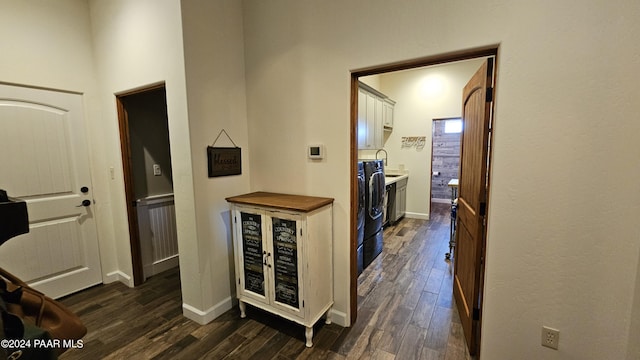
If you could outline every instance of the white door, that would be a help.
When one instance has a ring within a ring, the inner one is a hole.
[[[94,217],[92,189],[83,113],[82,95],[76,94],[6,85],[0,85],[0,188],[5,189],[11,197],[21,198],[27,202],[29,216],[30,232],[7,241],[0,248],[0,266],[51,297],[60,297],[102,282],[99,253]]]

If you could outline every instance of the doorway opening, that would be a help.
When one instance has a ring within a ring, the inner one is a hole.
[[[367,76],[384,74],[458,62],[474,59],[493,59],[492,64],[497,60],[498,45],[484,47],[395,63],[371,67],[352,71],[351,78],[351,156],[350,160],[351,178],[351,236],[350,257],[351,261],[350,292],[350,308],[351,324],[355,323],[357,317],[358,297],[357,245],[358,241],[357,217],[358,191],[357,173],[358,169],[358,94],[359,78]],[[475,331],[473,335],[474,340],[469,342],[475,346],[469,348],[469,352],[473,354],[479,352],[482,299],[482,288],[484,273],[484,265],[479,261],[470,268],[464,268],[468,272],[477,272],[479,278],[476,283],[479,287],[480,292],[475,300],[478,304],[480,311],[473,311],[473,319]],[[486,154],[486,175],[486,186],[483,193],[487,195],[483,200],[483,212],[487,209],[490,167],[489,159],[491,154],[488,141],[483,150]],[[477,255],[483,258],[486,247],[486,223],[480,245]],[[491,109],[488,113],[492,115],[493,99],[487,96],[487,108]],[[422,186],[426,187],[431,181],[431,176],[427,177]],[[428,159],[423,159],[423,166],[429,170]],[[463,92],[461,87],[458,97],[458,102],[463,96]],[[426,192],[425,197],[430,200],[431,194]],[[421,134],[407,134],[407,136],[413,136]],[[399,101],[396,97],[397,106],[399,106]],[[408,216],[411,209],[407,209]],[[494,86],[492,82],[489,86]]]
[[[142,284],[146,279],[158,273],[178,266],[178,255],[176,221],[173,194],[173,188],[165,84],[161,83],[118,95],[117,104],[125,185],[134,281],[135,286]]]
[[[458,117],[452,118],[443,118],[433,119],[432,124],[432,139],[431,164],[431,180],[430,193],[431,203],[441,203],[448,204],[453,200],[451,197],[451,180],[458,180],[460,161],[460,146],[462,127],[462,119]]]

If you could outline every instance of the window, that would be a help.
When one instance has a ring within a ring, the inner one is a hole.
[[[447,133],[461,133],[462,129],[462,120],[460,119],[456,119],[454,120],[446,120],[445,123],[444,132]]]

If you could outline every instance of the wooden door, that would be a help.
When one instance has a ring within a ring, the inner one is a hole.
[[[102,282],[102,278],[94,215],[92,188],[83,112],[82,95],[76,94],[6,85],[0,85],[0,165],[0,188],[7,190],[9,195],[26,200],[29,216],[30,232],[10,240],[0,248],[0,266],[14,274],[51,297],[59,297]]]
[[[475,353],[478,345],[481,302],[482,268],[483,264],[485,231],[485,217],[487,205],[487,187],[488,151],[491,111],[493,59],[487,59],[463,89],[463,107],[462,112],[463,124],[458,201],[458,226],[456,232],[454,279],[453,290],[468,347],[471,354]]]

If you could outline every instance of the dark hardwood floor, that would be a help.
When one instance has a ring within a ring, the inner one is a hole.
[[[358,293],[358,320],[349,329],[333,324],[326,326],[322,320],[315,326],[314,347],[306,348],[304,344],[304,327],[248,306],[246,318],[241,320],[237,306],[209,324],[203,326],[182,317],[179,273],[177,269],[154,276],[141,286],[131,289],[119,283],[98,286],[65,298],[61,301],[81,317],[88,329],[83,348],[69,350],[59,358],[67,360],[74,359],[397,359],[442,359],[446,360],[471,359],[467,352],[458,314],[452,296],[452,263],[445,261],[444,254],[448,252],[449,230],[449,211],[447,205],[435,204],[430,221],[404,219],[394,226],[385,229],[385,245],[383,253],[371,264],[359,278]]]

